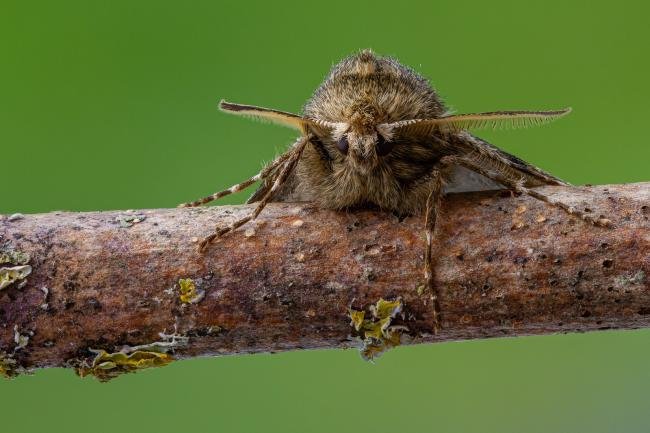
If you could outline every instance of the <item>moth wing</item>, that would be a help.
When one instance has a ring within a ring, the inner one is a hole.
[[[544,124],[564,116],[571,112],[570,107],[561,110],[545,111],[506,111],[453,115],[430,119],[415,119],[381,125],[391,135],[401,135],[419,139],[433,139],[444,153],[472,158],[480,165],[491,171],[498,172],[515,180],[522,179],[527,186],[550,184],[566,185],[564,181],[491,144],[484,140],[469,133],[466,129],[495,128],[518,128]],[[498,184],[478,174],[469,175],[466,170],[456,170],[448,187],[469,192],[470,185],[484,189]]]

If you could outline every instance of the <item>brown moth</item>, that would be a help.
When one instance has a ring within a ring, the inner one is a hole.
[[[336,65],[305,106],[302,115],[253,106],[221,102],[220,107],[223,111],[272,121],[298,130],[301,135],[292,146],[253,177],[228,189],[180,206],[197,206],[242,190],[261,180],[262,184],[246,203],[259,203],[249,215],[217,230],[200,243],[201,251],[219,237],[254,219],[268,202],[307,201],[324,208],[337,209],[373,207],[403,215],[424,214],[426,239],[424,272],[425,286],[432,293],[436,328],[439,322],[439,306],[433,280],[432,245],[442,197],[447,192],[472,191],[505,188],[532,196],[597,225],[606,226],[610,221],[583,212],[529,188],[542,185],[568,185],[565,182],[469,133],[468,129],[505,126],[522,127],[546,123],[569,113],[569,108],[553,111],[505,111],[454,115],[449,113],[428,81],[411,69],[388,57],[379,57],[368,49],[345,59]]]

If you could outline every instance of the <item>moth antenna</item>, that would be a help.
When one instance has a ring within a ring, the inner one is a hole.
[[[503,128],[521,128],[541,125],[553,121],[570,113],[572,109],[568,107],[562,110],[542,111],[502,111],[467,114],[453,115],[431,119],[414,119],[396,122],[382,125],[384,129],[388,129],[392,131],[405,131],[424,134],[431,134],[434,130],[451,131],[457,131],[466,129]]]
[[[219,107],[222,111],[255,119],[270,122],[295,129],[300,131],[304,134],[308,133],[312,130],[333,129],[337,127],[338,123],[310,119],[288,112],[272,109],[250,105],[238,104],[220,100]]]

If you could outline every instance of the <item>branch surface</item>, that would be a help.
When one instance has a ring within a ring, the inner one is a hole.
[[[597,228],[529,197],[492,192],[451,195],[445,200],[437,232],[436,283],[439,288],[442,330],[434,336],[430,294],[423,290],[423,222],[419,216],[402,219],[377,211],[341,212],[317,209],[308,204],[270,204],[258,219],[221,239],[202,254],[197,251],[198,241],[219,225],[224,225],[250,211],[250,206],[74,213],[0,216],[0,373],[10,376],[36,368],[66,366],[106,379],[121,373],[197,356],[359,346],[368,358],[394,345],[492,337],[650,327],[650,183],[590,187],[544,187],[539,190],[613,221],[613,228]]]

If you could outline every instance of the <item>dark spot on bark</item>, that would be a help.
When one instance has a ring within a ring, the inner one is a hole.
[[[639,309],[637,313],[640,315],[649,315],[650,313],[650,307],[643,307]]]
[[[600,245],[600,247],[601,249],[605,249],[609,247],[609,244],[606,242],[602,242]]]
[[[622,301],[619,299],[615,299],[614,302],[618,304]]]
[[[570,285],[575,287],[582,279],[584,274],[584,271],[580,270],[577,274],[575,279],[574,280]]]
[[[95,298],[91,298],[86,301],[86,305],[91,309],[97,311],[102,309],[102,306],[100,302]]]
[[[221,328],[216,329],[213,327],[200,327],[189,330],[185,334],[186,336],[193,337],[204,337],[217,334],[221,332]]]
[[[127,333],[128,337],[131,338],[135,338],[139,337],[143,335],[143,333],[141,330],[137,329],[132,329],[134,330],[128,330]]]
[[[592,211],[590,208],[586,207],[584,209],[585,214],[586,213],[591,213]]]
[[[613,264],[613,260],[611,259],[606,259],[602,262],[602,266],[605,268],[611,268]]]
[[[591,312],[589,310],[585,310],[581,315],[581,317],[586,318],[587,318],[591,316]]]
[[[66,299],[63,300],[63,308],[67,310],[75,306],[75,301],[66,298]]]
[[[563,322],[558,322],[557,326],[561,327],[564,326]]]
[[[282,297],[284,298],[280,299],[280,304],[286,307],[290,308],[294,306],[295,306],[295,302],[291,299],[286,297]]]
[[[63,288],[68,291],[75,291],[78,287],[78,286],[75,280],[78,276],[78,273],[76,273],[70,277],[72,278],[67,280],[63,283]]]
[[[648,208],[648,206],[646,205],[642,205],[644,206],[640,206],[642,207],[640,208],[643,213],[647,212]]]
[[[456,257],[459,261],[463,261],[464,259],[464,254],[460,253],[461,254],[457,254]]]
[[[584,294],[579,292],[576,292],[576,299],[580,300],[584,299]]]
[[[613,292],[614,290],[615,289],[611,286],[610,285],[607,289],[608,292]]]

